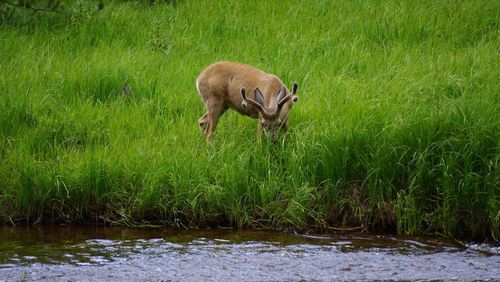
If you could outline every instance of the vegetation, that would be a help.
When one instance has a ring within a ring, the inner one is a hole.
[[[500,138],[499,27],[500,1],[465,1],[290,1],[202,1],[160,1],[152,6],[148,2],[119,1],[107,3],[99,10],[80,2],[69,16],[59,13],[36,13],[0,5],[0,181],[0,220],[5,223],[76,222],[126,224],[175,224],[181,226],[288,227],[296,229],[338,227],[357,227],[367,230],[389,230],[404,234],[439,233],[463,239],[486,238],[500,239]],[[290,87],[293,80],[299,83],[299,100],[291,112],[289,134],[276,145],[255,142],[256,121],[229,111],[221,118],[214,144],[208,146],[198,130],[197,120],[205,111],[194,85],[200,70],[218,60],[241,61],[277,75]]]

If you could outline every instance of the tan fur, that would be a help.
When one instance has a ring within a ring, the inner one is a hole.
[[[255,99],[254,92],[256,88],[260,89],[264,98],[264,106],[266,110],[275,111],[278,103],[277,97],[281,88],[284,87],[287,95],[289,91],[280,79],[274,75],[266,73],[251,66],[239,63],[221,61],[211,65],[201,72],[196,81],[196,87],[205,105],[207,111],[199,120],[200,129],[207,137],[208,142],[212,141],[218,119],[228,108],[232,108],[241,114],[254,118],[260,118],[259,127],[262,130],[261,124],[269,123],[274,124],[274,120],[265,119],[256,107],[250,105],[245,108],[242,105],[241,88],[246,89],[248,98]],[[281,127],[286,127],[288,113],[292,106],[293,100],[288,100],[275,118],[281,122]]]

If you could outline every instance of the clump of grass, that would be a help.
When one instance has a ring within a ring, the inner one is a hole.
[[[337,227],[353,227],[369,230],[395,230],[401,234],[441,233],[460,238],[500,238],[499,120],[497,48],[499,4],[488,1],[401,3],[397,1],[361,3],[321,1],[247,2],[178,1],[150,6],[134,2],[111,2],[101,11],[77,21],[61,20],[58,15],[37,14],[2,22],[0,96],[0,216],[3,222],[73,222],[135,224],[163,223],[183,226],[290,227],[298,229]],[[291,112],[289,134],[277,145],[255,142],[256,122],[230,111],[221,117],[214,145],[207,146],[195,123],[205,110],[194,88],[195,78],[204,67],[217,60],[232,60],[251,64],[280,76],[287,85],[298,80],[300,100]]]

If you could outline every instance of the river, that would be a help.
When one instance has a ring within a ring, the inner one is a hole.
[[[146,228],[53,226],[31,227],[0,227],[0,281],[296,281],[388,280],[500,280],[500,246],[493,244],[457,244],[452,241],[434,237],[405,237],[356,233],[292,234],[268,231],[238,231],[222,229],[185,231],[172,229]]]

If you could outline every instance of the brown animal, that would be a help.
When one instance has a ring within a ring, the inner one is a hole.
[[[231,62],[218,62],[209,66],[201,72],[196,81],[196,87],[205,105],[207,111],[199,120],[200,130],[206,135],[208,143],[212,142],[218,119],[229,107],[244,115],[259,119],[258,128],[259,137],[263,131],[274,143],[280,130],[287,131],[288,114],[297,98],[296,94],[298,86],[294,81],[291,93],[277,76],[269,74],[248,65]]]

